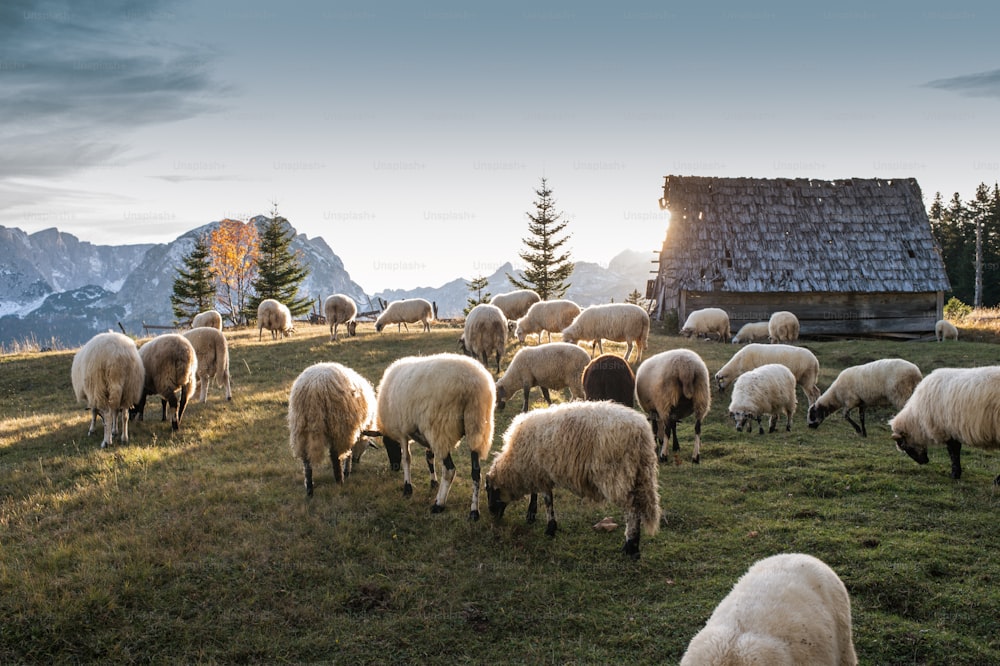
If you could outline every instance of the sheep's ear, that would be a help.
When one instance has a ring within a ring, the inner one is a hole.
[[[898,442],[904,440],[905,440],[905,433],[897,432],[896,433],[895,431],[891,433],[891,437],[894,441]]]

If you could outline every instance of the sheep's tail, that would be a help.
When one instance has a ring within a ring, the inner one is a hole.
[[[642,464],[636,474],[635,485],[632,492],[635,512],[641,522],[643,530],[649,535],[655,535],[659,528],[661,516],[660,496],[658,490],[658,464],[654,453],[651,448],[649,458],[653,464]]]

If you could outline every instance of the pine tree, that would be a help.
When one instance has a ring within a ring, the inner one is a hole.
[[[467,305],[463,310],[463,314],[467,315],[478,304],[489,303],[491,297],[491,293],[482,291],[488,287],[488,278],[484,276],[480,276],[467,283],[467,288],[475,296],[470,296],[467,300]]]
[[[270,218],[266,219],[260,230],[260,240],[257,261],[257,276],[253,283],[254,293],[247,302],[246,313],[249,318],[255,318],[258,305],[265,299],[275,299],[288,307],[292,315],[301,315],[311,310],[312,302],[310,297],[299,298],[298,288],[309,273],[308,267],[303,265],[300,258],[290,247],[295,234],[287,220],[278,214],[277,205],[273,206]]]
[[[559,236],[569,223],[562,219],[562,213],[556,212],[551,190],[543,176],[540,188],[536,190],[535,213],[526,213],[529,219],[528,229],[531,236],[522,240],[528,248],[518,254],[528,265],[522,272],[523,279],[516,278],[508,273],[507,278],[517,289],[534,289],[543,300],[563,297],[570,286],[566,281],[574,271],[574,264],[570,259],[570,252],[560,252],[560,248],[568,241],[571,235]]]
[[[174,281],[170,300],[175,318],[174,325],[181,325],[189,321],[195,315],[205,310],[214,309],[216,292],[214,272],[212,268],[210,242],[207,234],[202,234],[196,239],[194,247],[191,252],[182,258],[183,267],[176,267],[177,275]]]

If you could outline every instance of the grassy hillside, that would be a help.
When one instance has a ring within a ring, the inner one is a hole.
[[[852,596],[856,647],[863,664],[1000,664],[1000,539],[996,526],[1000,495],[991,480],[1000,472],[1000,453],[965,449],[961,482],[950,481],[947,454],[939,449],[920,467],[891,445],[884,411],[869,411],[867,441],[837,416],[809,431],[802,396],[792,431],[761,436],[735,432],[727,417],[728,396],[717,395],[703,433],[702,464],[689,463],[693,425],[681,423],[682,463],[659,466],[664,518],[660,534],[644,538],[638,563],[621,556],[622,528],[608,534],[590,528],[607,515],[622,523],[620,511],[555,492],[561,530],[552,540],[543,535],[544,523],[524,524],[526,499],[509,507],[503,522],[467,522],[470,494],[468,455],[455,456],[458,473],[445,513],[435,515],[422,456],[414,459],[414,495],[403,498],[401,473],[390,471],[382,449],[369,451],[344,487],[335,486],[329,464],[315,467],[315,496],[306,501],[300,464],[289,453],[286,419],[289,386],[301,370],[316,361],[336,359],[377,383],[385,366],[400,356],[456,350],[459,330],[439,324],[431,333],[376,333],[364,323],[357,337],[330,344],[326,328],[303,326],[290,340],[258,342],[256,331],[230,332],[234,397],[229,404],[214,387],[206,404],[192,403],[177,434],[159,420],[155,399],[142,423],[132,424],[130,445],[100,450],[100,434],[87,437],[88,413],[74,401],[69,376],[73,350],[0,356],[0,663],[136,662],[535,663],[674,663],[734,582],[757,558],[795,550],[819,556],[839,573]],[[936,343],[847,341],[805,343],[821,359],[823,389],[846,366],[892,355],[909,358],[926,373],[937,367],[999,364],[1000,346],[978,342]],[[736,348],[653,333],[650,353],[686,345],[700,353],[714,374]],[[495,448],[521,400],[515,398],[497,417]],[[535,393],[533,409],[545,406]]]

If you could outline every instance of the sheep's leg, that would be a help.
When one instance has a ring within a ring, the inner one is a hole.
[[[549,393],[548,388],[540,386],[540,391],[541,389],[542,394],[548,405],[552,405],[552,400]]]
[[[177,429],[181,421],[190,397],[188,394],[188,389],[186,385],[181,389],[179,402],[177,408],[177,426],[173,429]]]
[[[960,479],[962,471],[960,462],[961,442],[950,438],[946,444],[948,453],[951,460],[951,478],[955,480]]]
[[[101,448],[103,448],[112,443],[112,434],[113,426],[112,424],[114,419],[112,410],[108,410],[107,412],[102,412],[102,419],[104,422],[104,433]]]
[[[345,479],[345,475],[342,461],[338,457],[337,453],[334,447],[330,445],[329,451],[333,469],[335,481],[339,484],[343,484]]]
[[[768,419],[769,424],[768,433],[773,433],[776,431],[777,425],[779,418],[779,414],[770,414]]]
[[[304,480],[307,497],[312,497],[313,493],[313,485],[312,470],[310,462],[307,457],[303,457],[303,462]]]
[[[527,412],[529,407],[530,397],[530,387],[524,385],[523,390],[523,403],[522,412]],[[543,396],[546,389],[542,388]]]
[[[550,490],[542,494],[543,500],[546,506],[547,520],[547,524],[545,534],[550,537],[554,537],[557,530],[557,524],[555,516],[553,500],[553,492]]]
[[[624,361],[628,362],[632,352],[633,348],[633,344],[632,340],[627,340],[627,347],[626,352],[624,356]]]
[[[200,393],[199,398],[200,402],[204,403],[207,402],[208,386],[209,388],[210,379],[207,374],[206,374],[198,379]]]
[[[790,432],[793,413],[791,409],[786,412],[786,432]],[[775,426],[777,423],[778,417],[775,415]]]
[[[353,456],[351,452],[348,452],[348,455],[344,459],[342,465],[343,475],[343,479],[346,480],[350,475],[352,471],[353,460]]]
[[[161,421],[166,421],[166,415],[167,399],[161,396]],[[173,409],[173,402],[171,406]]]
[[[695,421],[695,429],[694,448],[692,456],[692,461],[695,465],[700,463],[700,458],[701,430],[702,422],[700,418]]]
[[[759,430],[759,434],[762,435],[764,434],[764,430],[762,424],[762,419],[760,415],[756,416],[756,421],[758,425]]]
[[[535,523],[537,515],[538,499],[537,493],[530,493],[529,502],[526,517],[526,523]]]
[[[625,519],[626,523],[625,534],[625,542],[622,550],[630,559],[638,560],[640,556],[640,552],[639,547],[641,531],[641,523],[638,512],[630,505],[625,512]]]
[[[433,452],[429,447],[425,453],[425,457],[430,476],[430,488],[433,489],[438,487],[438,477],[435,465],[435,457]]]
[[[471,454],[472,499],[469,519],[473,521],[478,521],[480,517],[479,506],[479,500],[481,480],[481,470],[479,454],[474,451]]]
[[[441,476],[441,482],[435,502],[431,509],[431,513],[439,513],[444,511],[447,498],[449,491],[456,473],[456,469],[450,453],[444,457],[443,461],[444,471]]]
[[[98,410],[92,407],[90,410],[90,421],[88,433],[88,436],[92,435],[96,429],[96,422],[98,414]],[[103,421],[103,415],[102,418]]]
[[[401,447],[401,460],[404,476],[404,485],[403,492],[404,496],[411,496],[413,491],[410,472],[411,455],[409,445],[409,440],[407,439]]]
[[[854,429],[856,433],[866,436],[863,425],[860,425],[850,418],[849,409],[845,409],[843,414],[844,418]],[[863,405],[859,405],[859,414],[862,424],[864,423],[864,409]]]
[[[859,417],[861,428],[861,433],[863,437],[867,437],[866,425],[865,420],[865,405],[861,404],[859,407]]]

